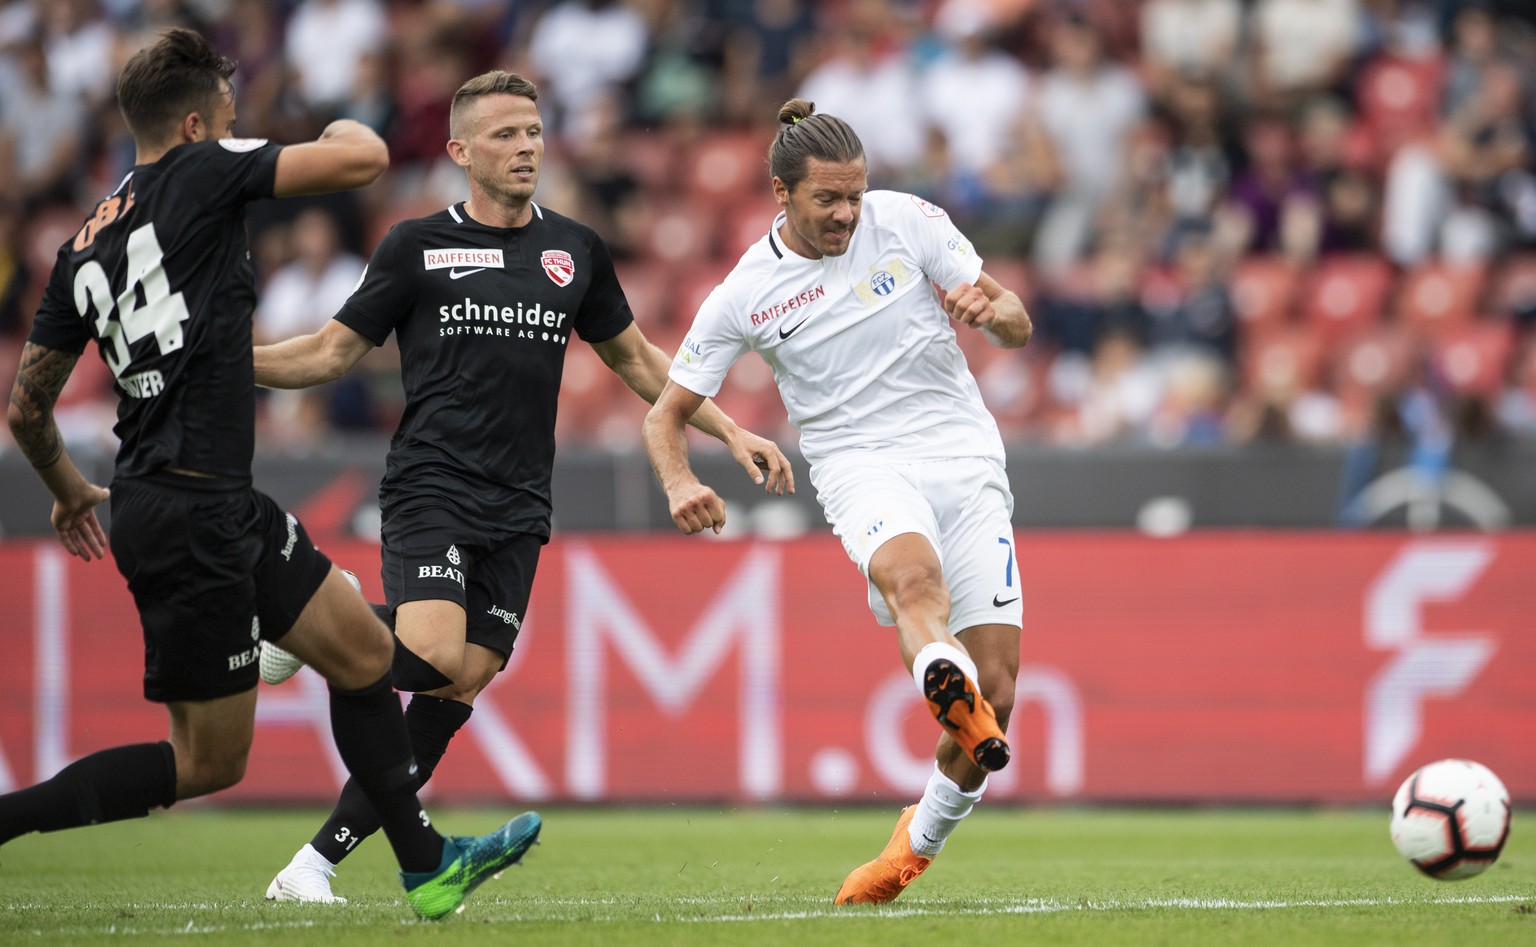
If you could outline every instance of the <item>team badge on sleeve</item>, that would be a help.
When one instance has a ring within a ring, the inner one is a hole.
[[[947,214],[944,209],[930,202],[915,195],[911,195],[911,198],[924,215],[931,218],[938,218],[943,217]]]
[[[542,253],[541,264],[546,274],[559,286],[563,287],[567,286],[574,280],[575,268],[574,260],[568,252],[561,250],[547,250]]]

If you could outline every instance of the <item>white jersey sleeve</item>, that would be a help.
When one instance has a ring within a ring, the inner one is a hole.
[[[740,329],[742,323],[732,303],[733,297],[723,284],[714,288],[701,306],[689,331],[675,354],[669,372],[669,378],[686,390],[711,398],[717,394],[730,367],[747,351],[748,343]]]
[[[915,195],[908,194],[906,200],[894,202],[895,213],[890,215],[889,224],[918,258],[923,271],[946,292],[961,283],[975,283],[982,270],[982,262],[971,243],[958,229],[943,209]]]

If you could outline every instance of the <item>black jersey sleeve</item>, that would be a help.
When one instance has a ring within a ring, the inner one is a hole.
[[[398,224],[387,232],[370,258],[359,284],[334,318],[363,336],[377,346],[383,344],[394,329],[412,313],[417,292],[411,276],[413,271],[403,264],[402,254],[409,240],[403,232],[404,224]]]
[[[575,330],[579,337],[590,344],[603,342],[615,337],[635,320],[618,279],[610,252],[603,240],[594,233],[590,234],[593,278],[574,323]]]
[[[283,146],[260,139],[238,139],[230,138],[184,145],[187,152],[177,163],[175,171],[185,179],[184,193],[199,195],[211,205],[210,209],[242,209],[251,201],[274,197],[277,158]]]
[[[51,273],[27,341],[53,349],[78,355],[84,351],[91,338],[87,325],[74,303],[72,289],[64,284],[71,271],[62,248],[58,259]]]

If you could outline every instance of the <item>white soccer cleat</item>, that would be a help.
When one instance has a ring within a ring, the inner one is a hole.
[[[269,641],[264,640],[260,642],[259,671],[261,680],[270,685],[281,684],[295,675],[304,665],[303,661],[294,655]]]
[[[346,898],[334,895],[331,891],[330,880],[335,874],[335,866],[316,851],[311,844],[306,843],[287,866],[279,872],[267,889],[265,899],[271,901],[292,901],[308,903],[346,903]]]

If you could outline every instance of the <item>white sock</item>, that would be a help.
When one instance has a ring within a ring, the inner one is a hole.
[[[923,647],[914,658],[912,670],[914,679],[921,694],[924,690],[924,679],[929,665],[938,658],[946,658],[958,665],[979,689],[979,677],[976,665],[969,655],[960,648],[946,642],[932,642]]]
[[[986,780],[974,791],[966,792],[940,771],[936,765],[909,825],[909,837],[913,851],[919,855],[931,858],[940,852],[950,834],[971,811],[986,789]]]

